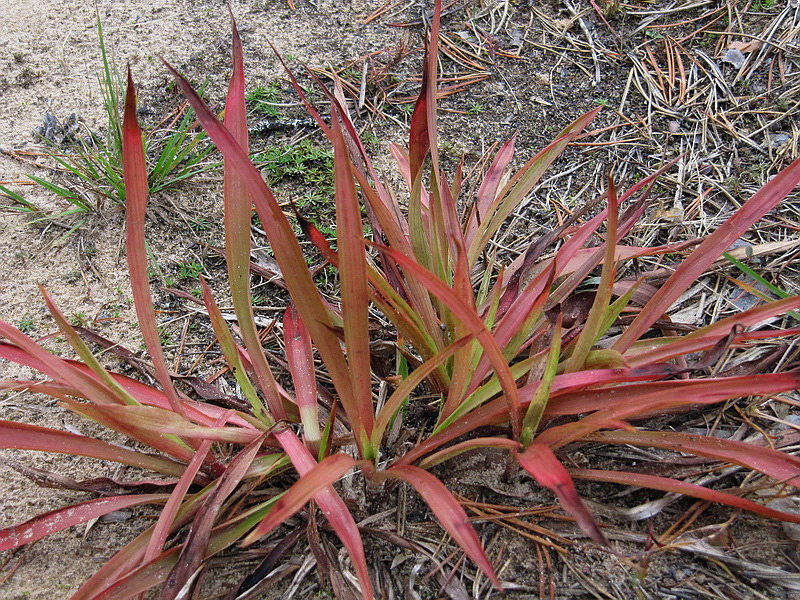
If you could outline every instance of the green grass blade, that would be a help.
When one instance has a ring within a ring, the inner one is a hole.
[[[18,194],[12,191],[4,186],[0,185],[0,193],[1,193],[22,206],[20,207],[8,207],[13,210],[21,212],[27,212],[36,213],[41,212],[37,206]]]
[[[789,298],[790,294],[779,288],[767,280],[743,262],[737,259],[727,252],[722,255],[741,271],[768,289],[781,299]],[[800,321],[800,314],[794,311],[789,311],[787,314],[791,315],[795,320]],[[765,300],[771,300],[763,294],[761,298]]]

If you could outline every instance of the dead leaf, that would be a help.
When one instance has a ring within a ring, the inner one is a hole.
[[[747,41],[735,41],[731,42],[729,48],[732,49],[737,50],[743,53],[747,53],[759,50],[762,44],[759,40],[749,40]]]

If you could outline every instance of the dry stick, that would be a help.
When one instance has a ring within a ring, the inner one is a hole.
[[[182,328],[181,337],[177,348],[175,352],[175,358],[173,364],[173,372],[179,372],[180,364],[180,360],[185,347],[186,339],[188,333],[189,319],[184,316],[184,323]]]
[[[677,42],[674,42],[675,54],[675,59],[679,69],[680,77],[679,93],[678,102],[683,104],[687,91],[687,80],[685,68],[680,54],[682,49],[681,45]]]
[[[679,40],[680,43],[683,43],[691,39],[697,35],[704,32],[709,28],[715,23],[724,17],[724,14],[720,14],[720,15],[702,27],[696,30],[684,37]]]
[[[485,10],[485,14],[488,14],[490,22],[490,27],[489,31],[491,35],[495,35],[504,28],[509,17],[509,0],[502,0],[503,13],[499,21],[495,23],[495,18],[494,16],[496,11],[492,9],[498,7],[496,3],[492,4]]]
[[[582,15],[586,14],[592,10],[590,9],[586,9],[579,14],[569,1],[564,3],[568,9],[578,21],[579,25],[587,40],[591,53],[593,63],[595,68],[594,71],[594,84],[597,85],[601,78],[600,66],[596,46],[593,38]]]
[[[401,3],[402,0],[398,0],[394,2],[391,0],[387,0],[383,5],[374,11],[367,17],[364,19],[363,24],[368,24],[374,20],[378,18]]]
[[[443,33],[439,36],[441,43],[440,50],[453,61],[460,64],[465,67],[478,71],[484,72],[485,68],[474,61],[479,61],[487,65],[493,64],[472,53],[465,51]]]
[[[556,54],[560,60],[566,60],[582,71],[587,77],[591,77],[591,73],[580,63],[568,56],[568,53],[573,52],[573,49],[569,48],[540,44],[532,41],[525,38],[525,41],[532,45],[533,47]]]
[[[793,10],[789,2],[785,8],[772,22],[764,33],[762,39],[756,36],[752,36],[753,39],[757,39],[763,43],[762,47],[751,62],[750,70],[745,79],[749,80],[752,75],[766,58],[771,49],[775,48],[785,52],[791,50],[780,43],[773,42],[773,38],[781,27],[785,19],[789,18],[790,14]],[[787,33],[786,41],[791,40]],[[798,9],[794,7],[794,13]]]

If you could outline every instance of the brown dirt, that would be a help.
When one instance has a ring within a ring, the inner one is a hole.
[[[593,198],[610,165],[630,182],[678,152],[687,152],[680,174],[662,185],[662,203],[635,234],[642,244],[701,234],[798,153],[797,91],[797,34],[783,41],[787,55],[771,54],[744,84],[715,45],[721,36],[699,35],[683,43],[699,65],[708,55],[742,104],[708,99],[718,82],[696,82],[698,97],[659,104],[647,82],[662,82],[652,69],[637,78],[649,95],[637,88],[636,64],[648,58],[642,44],[647,41],[665,71],[662,31],[680,39],[710,20],[716,4],[662,15],[654,25],[699,19],[667,31],[642,27],[666,3],[624,8],[610,20],[615,36],[586,3],[574,2],[587,29],[559,2],[457,1],[445,19],[445,31],[476,43],[489,78],[444,101],[440,122],[446,160],[454,164],[462,153],[470,165],[491,145],[518,132],[518,164],[530,157],[570,121],[600,102],[609,106],[592,127],[619,126],[570,149],[524,210],[520,210],[499,243],[513,256],[557,214]],[[160,117],[178,104],[158,57],[163,56],[195,82],[208,78],[207,97],[220,108],[229,71],[229,22],[222,3],[214,0],[160,0],[122,3],[105,0],[16,0],[4,6],[0,45],[0,149],[19,151],[41,151],[33,133],[48,111],[63,120],[75,112],[89,130],[102,131],[104,116],[96,77],[101,67],[95,28],[97,13],[103,21],[107,46],[118,65],[130,64],[139,85],[140,102]],[[631,524],[611,515],[605,518],[623,556],[617,557],[584,543],[575,529],[553,517],[557,510],[535,520],[576,544],[563,553],[492,522],[482,526],[483,539],[509,587],[508,598],[789,598],[798,588],[798,547],[780,526],[743,515],[728,526],[729,511],[699,508],[685,500],[650,520]],[[108,203],[71,236],[60,239],[73,220],[67,217],[27,224],[28,216],[0,209],[0,318],[42,337],[55,329],[35,286],[43,284],[66,313],[82,315],[102,335],[137,350],[140,344],[126,272],[122,212]],[[291,65],[339,69],[372,51],[386,64],[405,43],[416,50],[390,68],[401,85],[395,96],[412,95],[418,85],[410,80],[419,62],[420,26],[392,27],[392,22],[420,20],[420,9],[407,7],[365,24],[364,19],[382,3],[368,1],[296,0],[296,11],[280,0],[238,0],[232,3],[242,34],[250,86],[277,82],[287,102],[285,79],[266,42],[295,57]],[[13,556],[0,574],[0,599],[64,598],[149,522],[147,510],[135,510],[136,518],[65,530]],[[202,244],[221,245],[219,176],[215,172],[153,198],[156,213],[148,232],[153,253],[168,276],[189,260],[202,262],[213,276],[218,266]],[[491,505],[509,505],[522,511],[552,504],[553,498],[532,483],[503,484],[503,461],[477,456],[440,475],[468,500]],[[398,598],[436,597],[443,580],[437,575],[425,580],[432,561],[373,536],[367,539],[372,565]],[[0,465],[0,526],[17,523],[89,495],[38,486],[9,467]],[[42,396],[8,393],[0,398],[0,418],[102,434]],[[77,479],[114,475],[115,466],[77,458],[4,451],[1,457]],[[401,494],[408,501],[406,534],[441,559],[440,532],[413,493],[397,491],[371,500],[377,511]],[[24,184],[27,174],[48,175],[3,153],[0,157],[0,182],[51,212],[66,209],[62,202],[37,186]],[[380,141],[373,152],[387,155],[387,141],[402,142],[408,114],[391,102],[380,105],[386,119],[364,109],[358,122]],[[229,553],[216,560],[203,599],[223,595],[258,555]],[[780,6],[757,12],[747,3],[730,3],[727,13],[739,19],[741,39],[761,34],[782,10]],[[791,202],[750,240],[792,239],[798,222],[796,204]],[[488,597],[492,590],[467,566],[461,585],[451,584],[445,593],[452,598]],[[661,537],[675,521],[697,511],[673,550],[654,547],[649,536]],[[599,505],[618,503],[617,489],[589,484],[580,490]],[[313,573],[299,583],[298,598],[324,597]],[[783,81],[772,80],[767,67],[774,56],[790,57]],[[2,377],[30,377],[28,370],[0,362]],[[209,230],[195,233],[184,220],[203,216],[212,224]],[[789,264],[781,284],[797,292],[797,274]],[[638,492],[624,501],[631,507],[660,496]],[[157,300],[166,311],[181,307],[160,289]],[[299,565],[306,559],[307,547],[300,545],[290,560]],[[273,599],[289,592],[281,586],[259,596]],[[709,113],[730,119],[732,128],[708,117]],[[369,92],[379,96],[385,82],[375,81]],[[761,131],[760,126],[782,113],[786,116]],[[265,286],[266,293],[280,305],[280,296]],[[292,134],[274,134],[281,144]],[[708,182],[724,182],[725,193]],[[191,292],[191,282],[178,282]]]

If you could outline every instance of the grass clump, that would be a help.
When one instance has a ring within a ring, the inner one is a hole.
[[[622,190],[611,176],[597,198],[598,214],[580,208],[562,226],[537,240],[511,265],[500,265],[490,242],[556,158],[591,122],[599,108],[579,117],[517,171],[509,172],[515,139],[497,149],[473,194],[462,188],[461,169],[448,176],[440,167],[436,125],[437,47],[428,48],[421,91],[412,113],[408,147],[390,147],[409,199],[405,209],[375,171],[346,108],[325,88],[331,119],[306,106],[331,144],[337,249],[302,215],[297,216],[304,236],[338,272],[341,289],[338,299],[323,298],[307,266],[301,244],[275,195],[249,157],[241,42],[234,26],[232,78],[222,123],[174,68],[170,70],[225,159],[225,251],[232,302],[238,325],[235,336],[202,277],[203,300],[225,363],[236,384],[238,409],[187,398],[177,387],[165,359],[149,283],[144,228],[148,197],[147,165],[137,116],[133,78],[129,73],[122,130],[128,265],[139,322],[158,386],[106,371],[43,289],[45,302],[80,361],[67,361],[50,354],[16,327],[0,321],[0,357],[39,369],[46,381],[2,381],[2,388],[29,388],[58,397],[65,407],[150,447],[146,453],[61,431],[0,420],[0,446],[84,455],[143,468],[161,478],[160,492],[140,490],[84,501],[0,531],[0,549],[18,548],[54,532],[123,508],[149,503],[161,507],[158,520],[99,569],[72,598],[130,597],[160,586],[162,599],[184,597],[198,585],[196,575],[223,549],[272,539],[272,565],[302,538],[322,557],[317,507],[350,556],[361,597],[375,597],[361,530],[336,483],[348,471],[378,487],[397,482],[413,487],[452,539],[499,590],[503,584],[460,502],[431,469],[466,452],[498,449],[554,496],[584,534],[601,546],[614,550],[573,484],[577,478],[685,495],[797,524],[800,518],[769,505],[800,482],[800,459],[770,446],[647,427],[652,417],[747,396],[775,396],[800,386],[798,372],[727,374],[714,370],[723,354],[750,348],[760,340],[795,336],[798,330],[762,324],[800,306],[798,296],[766,302],[683,335],[671,328],[665,312],[755,221],[775,207],[800,181],[800,160],[780,173],[687,255],[683,244],[642,249],[623,242],[645,210],[658,172]],[[735,464],[763,480],[771,495],[750,498],[661,472],[643,473],[620,458],[618,469],[577,468],[568,460],[571,450],[586,443],[645,447],[691,455],[721,466]],[[281,385],[255,319],[249,272],[253,204],[270,243],[282,285],[291,298],[278,329],[291,387]],[[619,277],[620,263],[668,253],[680,258],[659,288]],[[420,385],[437,399],[433,423],[413,425],[412,444],[397,444],[393,433],[416,402]],[[370,315],[379,313],[392,324],[390,375],[373,371],[376,348]],[[256,571],[231,591],[233,597],[276,581]],[[319,561],[339,596],[352,584]],[[280,525],[305,508],[308,526],[289,532]],[[441,2],[436,3],[430,39],[438,39]],[[372,239],[364,238],[364,207]]]
[[[246,104],[249,108],[251,114],[255,116],[262,116],[274,118],[279,118],[282,114],[279,106],[280,100],[280,87],[276,84],[269,84],[262,86],[256,86],[246,94]]]
[[[282,183],[296,181],[316,187],[321,194],[327,194],[333,191],[333,150],[322,148],[307,138],[295,144],[289,144],[269,147],[255,154],[252,161],[266,174],[268,182],[273,186]]]
[[[114,206],[124,206],[126,192],[123,180],[121,114],[123,84],[120,72],[107,52],[101,21],[97,20],[98,41],[103,68],[98,78],[106,119],[104,135],[85,130],[73,114],[62,123],[49,113],[38,133],[41,142],[45,143],[47,156],[52,160],[59,175],[58,184],[54,179],[30,175],[33,181],[68,203],[69,209],[54,215],[45,215],[47,219],[79,216],[70,233],[85,223],[85,214],[100,210],[108,200]],[[144,133],[148,190],[153,194],[176,185],[218,165],[210,158],[213,148],[205,133],[195,131],[196,122],[193,110],[185,103]],[[14,210],[37,215],[44,215],[46,211],[1,185],[0,191],[15,202]]]

